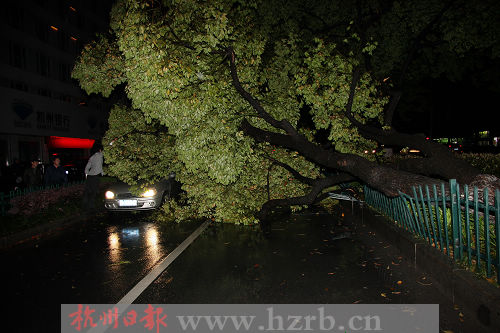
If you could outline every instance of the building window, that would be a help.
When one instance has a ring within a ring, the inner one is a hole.
[[[68,41],[69,37],[63,32],[60,32],[58,36],[58,40],[59,48],[64,51],[68,51]]]
[[[84,27],[84,20],[83,16],[79,13],[77,13],[77,26],[79,29],[83,29]]]
[[[7,21],[10,26],[16,29],[22,30],[23,26],[23,14],[22,10],[13,4],[9,4],[7,8],[6,9]]]
[[[45,76],[49,76],[50,72],[50,61],[48,57],[43,54],[39,52],[37,54],[37,71],[40,75]]]
[[[9,43],[9,61],[10,65],[16,67],[24,69],[26,68],[26,49],[18,44],[11,41]]]
[[[56,10],[58,15],[60,18],[64,18],[67,11],[67,5],[66,1],[62,0],[58,0],[56,6],[57,6]]]
[[[28,87],[26,83],[19,81],[11,81],[11,88],[14,89],[26,92],[28,91]]]
[[[47,6],[47,0],[35,0],[33,1],[41,7],[44,8],[48,7]]]
[[[48,89],[44,88],[39,88],[38,91],[38,95],[45,97],[51,98],[50,97],[52,96],[52,92]]]
[[[39,21],[35,24],[35,33],[38,39],[44,42],[48,42],[48,29],[49,29],[47,24]]]
[[[70,81],[71,77],[71,72],[69,64],[61,63],[59,65],[59,79],[62,81]]]

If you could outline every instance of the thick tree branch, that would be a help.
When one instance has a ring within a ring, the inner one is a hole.
[[[463,183],[471,183],[480,172],[465,161],[457,158],[444,146],[431,141],[420,135],[400,133],[394,130],[385,130],[372,126],[364,124],[357,120],[352,113],[352,104],[356,86],[360,78],[359,68],[354,70],[350,88],[350,95],[345,110],[346,117],[357,127],[360,134],[364,137],[375,141],[383,145],[399,147],[410,147],[419,150],[426,155],[425,161],[416,163],[413,161],[402,162],[400,166],[403,170],[427,176],[437,176],[443,178],[450,179],[454,178]],[[392,121],[393,113],[402,94],[396,92],[392,97],[385,114],[386,116],[386,121]]]
[[[366,184],[381,191],[389,196],[395,196],[399,195],[399,191],[411,193],[411,187],[415,185],[437,184],[439,181],[435,179],[387,167],[368,160],[365,158],[357,155],[340,153],[322,148],[322,147],[311,142],[301,135],[293,136],[262,130],[251,125],[248,121],[244,120],[241,125],[241,128],[245,134],[253,138],[259,142],[266,142],[301,153],[304,157],[313,162],[328,168],[352,175]]]
[[[390,97],[389,103],[387,103],[385,107],[383,112],[384,116],[384,125],[387,126],[392,127],[392,123],[397,105],[398,105],[401,98],[402,93],[401,89],[396,91],[392,91]]]
[[[323,189],[342,183],[354,180],[354,177],[348,174],[343,173],[340,174],[316,180],[313,185],[310,192],[303,196],[281,199],[273,199],[268,201],[263,205],[261,209],[257,214],[260,221],[265,223],[273,209],[280,207],[289,207],[293,205],[309,205],[315,202],[316,199]]]
[[[307,177],[306,177],[301,174],[296,170],[294,168],[287,164],[277,160],[269,156],[265,156],[274,163],[272,163],[272,164],[280,166],[290,172],[294,177],[296,179],[304,184],[313,185],[315,181],[315,179]]]
[[[356,89],[356,87],[360,79],[361,75],[361,70],[360,66],[356,66],[356,67],[353,71],[348,100],[345,109],[346,114],[348,114],[352,115],[352,107]]]
[[[291,135],[297,134],[296,129],[285,119],[279,121],[270,115],[252,95],[244,89],[240,82],[236,67],[235,60],[236,56],[233,49],[230,46],[227,50],[227,56],[229,59],[230,65],[230,69],[233,85],[237,91],[252,107],[258,114],[261,118],[274,127],[278,129],[281,129]]]
[[[438,177],[446,179],[456,179],[460,182],[466,184],[471,183],[476,176],[480,174],[479,170],[472,166],[464,160],[458,158],[445,146],[427,139],[422,135],[401,133],[394,130],[385,131],[375,127],[362,124],[355,119],[352,115],[346,114],[350,121],[357,127],[360,134],[364,137],[375,141],[386,146],[390,146],[398,148],[403,147],[408,147],[419,150],[427,157],[419,160],[409,160],[401,161],[399,167],[403,170],[429,176]]]

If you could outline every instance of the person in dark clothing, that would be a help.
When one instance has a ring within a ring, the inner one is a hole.
[[[84,209],[88,212],[92,212],[96,209],[95,204],[99,189],[100,178],[103,174],[103,161],[102,146],[96,144],[93,148],[94,153],[89,159],[87,164],[85,168],[85,174],[86,178],[84,195],[82,204]]]
[[[68,182],[66,171],[60,164],[60,162],[61,162],[59,157],[55,157],[53,161],[53,164],[48,167],[45,173],[44,181],[46,186],[54,185],[58,184],[60,185],[64,184]]]
[[[40,162],[36,159],[32,159],[30,167],[26,168],[23,175],[23,180],[26,187],[34,187],[41,186],[42,182],[42,174],[38,166]]]
[[[12,175],[14,182],[14,190],[19,190],[22,186],[23,181],[24,165],[20,160],[16,158],[13,165],[11,167],[12,171]]]

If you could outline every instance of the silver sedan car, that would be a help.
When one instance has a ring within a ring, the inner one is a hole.
[[[130,185],[122,182],[115,183],[110,186],[105,193],[105,208],[110,211],[136,211],[156,209],[162,205],[167,199],[176,197],[180,191],[180,184],[172,177],[161,181],[144,189],[141,194],[137,195],[132,193]]]

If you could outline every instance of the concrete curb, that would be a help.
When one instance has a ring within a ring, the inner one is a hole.
[[[444,255],[424,241],[420,240],[396,225],[388,219],[369,207],[365,212],[363,222],[379,232],[389,242],[395,246],[419,269],[432,276],[445,296],[450,297],[453,301],[457,300],[465,304],[483,325],[495,332],[500,332],[500,288],[496,287],[471,273],[455,265],[452,260]]]

